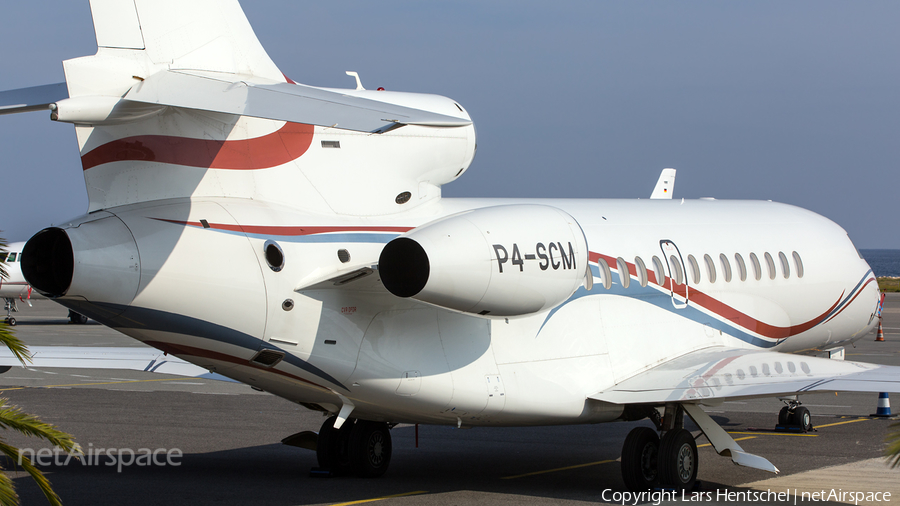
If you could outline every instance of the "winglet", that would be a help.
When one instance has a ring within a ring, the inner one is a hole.
[[[654,189],[649,199],[671,199],[674,190],[674,186],[676,171],[674,168],[664,168],[661,173]]]

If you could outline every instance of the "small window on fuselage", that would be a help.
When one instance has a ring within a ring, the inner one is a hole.
[[[795,250],[792,254],[794,261],[796,273],[798,278],[802,278],[804,275],[804,268],[803,263],[800,256]]]
[[[742,256],[738,252],[735,255],[735,260],[737,265],[739,277],[741,281],[746,281],[747,277],[747,272],[746,265]]]
[[[16,262],[17,254],[16,252],[12,252],[8,254],[7,262],[9,263],[13,263]]]
[[[635,261],[636,273],[641,287],[646,287],[648,284],[648,275],[646,266],[643,261],[639,256],[635,256]]]
[[[723,273],[725,283],[731,282],[732,276],[731,266],[728,257],[724,254],[720,254],[719,258]]]

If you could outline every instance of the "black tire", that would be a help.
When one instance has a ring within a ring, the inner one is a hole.
[[[778,426],[785,426],[790,424],[791,415],[790,410],[788,406],[784,406],[779,412],[778,417]]]
[[[660,445],[658,463],[660,483],[665,487],[680,490],[691,490],[696,482],[698,467],[698,453],[694,437],[690,432],[684,429],[674,429],[667,432],[660,441]]]
[[[346,420],[339,430],[333,427],[337,417],[332,415],[323,424],[318,435],[316,452],[319,467],[340,475],[348,473],[352,467],[350,456],[350,435],[353,428],[353,420]]]
[[[811,416],[810,411],[805,407],[801,406],[796,408],[793,413],[791,422],[795,425],[799,425],[804,432],[810,432],[813,428],[811,421]]]
[[[10,326],[16,326],[17,323],[15,318],[11,317],[7,319],[7,324]]]
[[[390,432],[386,423],[359,420],[354,427],[350,439],[351,458],[355,475],[364,478],[376,478],[382,476],[387,470],[391,461],[392,447]]]
[[[654,488],[658,480],[658,466],[657,462],[659,449],[659,438],[655,430],[646,427],[638,427],[629,432],[623,445],[621,457],[621,469],[623,480],[627,488],[633,492],[640,492]]]

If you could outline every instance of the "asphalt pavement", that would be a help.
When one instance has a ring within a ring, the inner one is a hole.
[[[42,466],[66,504],[366,504],[576,504],[626,501],[618,459],[626,433],[643,422],[561,427],[461,429],[425,426],[415,427],[401,424],[393,429],[393,461],[387,474],[380,479],[313,478],[308,471],[317,465],[315,452],[280,444],[281,438],[302,430],[317,431],[324,418],[320,414],[241,384],[129,371],[77,369],[28,369],[16,367],[0,376],[0,388],[10,402],[75,435],[89,457],[80,462],[44,449]],[[733,465],[729,458],[718,456],[701,437],[698,497],[706,504],[768,504],[777,492],[821,489],[838,493],[838,503],[855,503],[848,492],[892,491],[891,502],[900,500],[900,471],[886,469],[881,459],[890,420],[868,417],[876,411],[877,394],[808,394],[800,399],[812,412],[816,433],[788,434],[772,432],[781,403],[775,399],[728,402],[707,410],[749,452],[765,456],[783,472],[773,482],[771,474]],[[45,299],[17,314],[16,334],[31,346],[139,346],[143,345],[91,321],[85,325],[67,324],[66,310]],[[900,294],[889,294],[884,315],[885,342],[876,342],[874,333],[847,350],[847,360],[900,366]],[[45,499],[23,471],[10,471],[25,504],[45,504]],[[10,432],[2,434],[14,445],[37,452],[48,445]],[[823,504],[809,496],[803,504]],[[655,503],[653,496],[638,503]],[[794,503],[792,494],[784,503]]]

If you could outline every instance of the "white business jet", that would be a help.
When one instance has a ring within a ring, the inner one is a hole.
[[[17,322],[11,313],[18,312],[17,301],[23,301],[30,305],[30,300],[32,289],[25,280],[21,270],[21,253],[25,243],[18,242],[7,245],[6,251],[0,253],[0,261],[5,261],[6,278],[0,277],[0,296],[3,300],[6,313],[5,323],[11,326],[15,326]]]
[[[67,307],[188,362],[330,415],[313,442],[322,468],[365,476],[384,474],[391,457],[390,428],[399,423],[443,424],[459,427],[581,424],[650,418],[657,428],[636,427],[623,442],[622,472],[628,488],[692,487],[698,470],[696,442],[682,424],[687,413],[720,454],[741,465],[778,472],[766,458],[746,453],[701,407],[732,399],[787,396],[820,391],[900,392],[900,369],[812,356],[852,343],[872,331],[879,292],[873,274],[842,228],[824,217],[790,205],[760,201],[678,200],[444,199],[440,187],[463,175],[475,156],[475,129],[467,111],[452,98],[356,89],[324,89],[293,83],[272,63],[235,0],[92,0],[98,54],[64,61],[66,83],[0,94],[6,112],[48,109],[52,120],[74,124],[90,204],[85,216],[39,232],[24,245],[23,273],[35,289]],[[781,421],[809,428],[809,410],[794,401],[780,413]],[[671,197],[668,178],[656,196]]]

